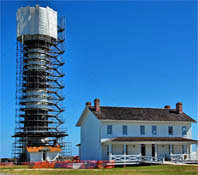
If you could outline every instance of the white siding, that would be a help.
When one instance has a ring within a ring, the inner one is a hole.
[[[129,144],[128,147],[128,155],[140,155],[141,154],[140,149],[140,145],[136,144]]]
[[[129,136],[136,137],[185,137],[190,138],[192,137],[192,133],[191,124],[189,123],[181,123],[177,122],[165,123],[161,122],[161,123],[158,122],[154,123],[156,122],[149,123],[145,121],[146,122],[125,122],[120,121],[116,122],[104,122],[101,128],[102,128],[101,134],[103,139],[117,137],[131,137]],[[127,135],[123,135],[122,132],[122,127],[123,125],[127,125],[127,129],[128,129]],[[112,125],[112,135],[108,135],[107,132],[107,125]],[[140,135],[140,126],[143,125],[145,126],[145,135]],[[185,136],[182,135],[182,126],[186,126],[187,130],[187,135]],[[156,135],[152,135],[152,126],[157,126],[157,133]],[[168,132],[168,126],[173,126],[173,135],[169,135]]]
[[[145,146],[146,152],[146,156],[152,156],[152,144],[146,144]]]
[[[42,152],[30,152],[30,162],[33,162],[42,161],[42,154],[43,156]]]
[[[174,145],[174,154],[182,154],[182,145]]]
[[[81,128],[81,147],[80,145],[81,160],[101,160],[101,155],[102,155],[101,151],[102,147],[101,149],[100,129],[100,122],[91,112],[87,111],[86,115],[87,115],[82,123]]]
[[[102,160],[108,160],[109,158],[108,154],[107,156],[108,145],[102,145]]]
[[[121,144],[112,144],[112,154],[115,155],[122,155],[123,153],[123,145]]]
[[[157,154],[160,158],[161,157],[169,156],[169,145],[157,145]]]

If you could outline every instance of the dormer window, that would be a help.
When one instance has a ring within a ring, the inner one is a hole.
[[[112,125],[107,125],[107,133],[108,135],[112,135]]]

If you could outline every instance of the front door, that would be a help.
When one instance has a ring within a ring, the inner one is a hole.
[[[146,152],[145,148],[145,144],[141,144],[141,155],[144,156],[145,156],[145,152]]]
[[[155,146],[156,145],[152,144],[152,157],[155,157]]]

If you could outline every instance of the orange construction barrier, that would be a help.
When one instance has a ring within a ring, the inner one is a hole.
[[[14,165],[14,163],[12,162],[1,162],[0,164],[0,168],[2,168],[13,167]]]
[[[55,166],[55,162],[49,162],[45,161],[47,162],[35,162],[30,166],[33,168],[54,168]]]
[[[104,167],[107,168],[115,168],[115,161],[104,161]]]
[[[100,160],[97,162],[97,166],[99,169],[103,169],[104,167],[103,162],[104,161]]]
[[[111,161],[105,160],[106,161],[98,160],[100,161],[92,160],[86,160],[82,161],[76,160],[71,161],[69,160],[64,160],[66,161],[47,162],[33,162],[29,164],[29,167],[32,168],[57,168],[74,169],[93,169],[97,168],[101,169],[106,168],[114,168],[115,166],[115,161]]]

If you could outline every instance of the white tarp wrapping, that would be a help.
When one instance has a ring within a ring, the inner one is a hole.
[[[48,7],[44,8],[37,5],[35,6],[37,7],[29,7],[19,8],[17,11],[16,17],[17,21],[17,37],[28,34],[41,34],[50,36],[56,39],[57,39],[57,12],[52,9]]]

